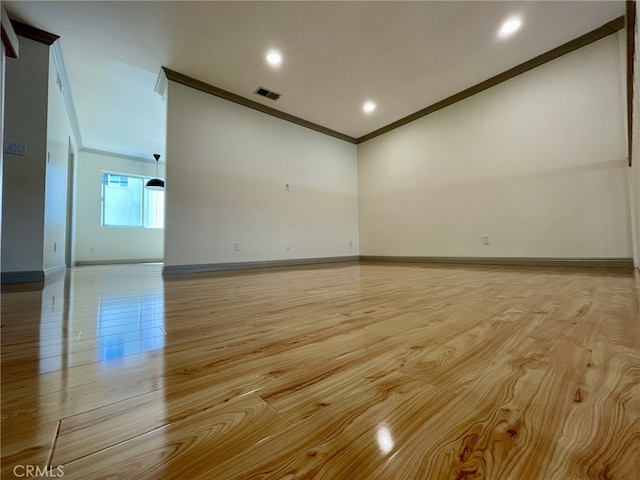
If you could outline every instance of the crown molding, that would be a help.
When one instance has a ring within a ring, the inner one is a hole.
[[[617,32],[625,27],[625,17],[621,16],[588,33],[568,42],[488,79],[414,113],[356,139],[358,144],[376,137],[444,108],[497,85],[544,64]]]
[[[162,66],[162,72],[166,79],[183,85],[212,95],[276,117],[281,119],[319,132],[354,144],[357,143],[356,138],[350,136],[281,111],[219,88],[177,72]],[[162,88],[163,80],[159,78],[156,87]]]
[[[475,85],[376,130],[357,138],[345,134],[288,114],[190,77],[162,66],[154,90],[166,99],[167,89],[169,80],[271,115],[276,117],[352,143],[359,144],[393,130],[456,103],[560,57],[617,32],[625,27],[625,16],[621,16],[585,34]]]
[[[11,19],[11,23],[17,35],[45,44],[50,46],[60,38],[59,36],[24,23],[13,19]]]
[[[635,11],[635,1],[627,1],[627,15],[619,17],[590,32],[458,93],[358,138],[353,137],[278,110],[182,74],[165,67],[161,68],[154,90],[165,98],[169,80],[233,102],[339,139],[356,144],[362,143],[479,93],[528,71],[612,34],[625,27],[625,22],[631,33],[626,33],[631,39],[635,29],[635,15],[630,14]],[[57,71],[61,78],[63,95],[78,146],[82,150],[82,140],[62,53],[58,40],[59,36],[12,19],[9,24],[16,34],[48,45],[53,45],[53,55]],[[11,41],[11,29],[5,27],[7,15],[2,15],[2,39],[5,45],[18,45]],[[630,87],[628,82],[633,82],[633,72],[627,76],[628,95]],[[18,54],[17,49],[7,49],[8,54]],[[628,55],[633,63],[633,48]],[[631,135],[631,123],[629,122],[629,138]],[[629,152],[629,165],[632,157]],[[632,107],[628,107],[628,116]]]

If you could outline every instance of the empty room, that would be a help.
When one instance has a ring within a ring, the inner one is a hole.
[[[640,42],[636,1],[79,1],[2,1],[1,117],[1,477],[96,479],[560,480],[595,479],[640,480]]]

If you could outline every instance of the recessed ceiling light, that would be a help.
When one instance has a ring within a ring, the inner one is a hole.
[[[376,109],[376,105],[374,102],[368,101],[363,105],[363,111],[366,113],[371,113]]]
[[[503,23],[498,33],[499,38],[506,38],[510,36],[520,29],[522,22],[519,17],[510,17]]]
[[[278,66],[281,64],[282,60],[282,55],[277,51],[273,50],[268,52],[266,58],[269,64],[273,66]]]

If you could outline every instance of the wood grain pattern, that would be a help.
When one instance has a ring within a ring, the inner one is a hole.
[[[354,263],[161,278],[159,265],[77,267],[43,289],[2,286],[2,478],[13,478],[15,465],[64,466],[64,478],[199,479],[448,479],[455,480],[640,479],[640,277],[630,269],[602,269]]]

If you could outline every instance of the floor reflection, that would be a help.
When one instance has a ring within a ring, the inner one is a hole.
[[[0,329],[2,422],[0,478],[11,477],[13,467],[20,465],[60,465],[95,451],[97,432],[94,425],[101,425],[106,417],[118,416],[122,405],[126,413],[123,425],[137,425],[139,418],[151,430],[165,424],[164,386],[165,310],[164,284],[159,264],[137,265],[82,266],[48,277],[45,283],[3,284],[1,294]],[[100,448],[113,446],[114,430],[107,430]],[[118,443],[130,439],[127,428],[123,428]],[[126,402],[133,398],[144,400],[132,408]],[[164,442],[159,433],[157,442]]]
[[[97,362],[110,366],[122,364],[119,360],[133,361],[142,360],[147,352],[164,348],[166,332],[164,324],[165,309],[163,283],[159,265],[119,266],[115,265],[103,267],[81,267],[67,270],[66,275],[58,276],[45,283],[44,288],[12,292],[7,298],[8,304],[3,305],[3,313],[10,314],[13,303],[21,304],[27,301],[33,305],[33,317],[39,317],[39,324],[34,322],[38,342],[26,348],[20,354],[24,356],[27,348],[38,359],[39,373],[58,371],[66,372],[68,368]]]
[[[116,294],[106,295],[99,299],[96,335],[98,339],[97,359],[101,361],[107,361],[127,355],[163,348],[165,340],[164,319],[164,304],[161,292],[151,292],[134,295],[120,295]]]
[[[68,353],[68,297],[69,293],[68,284],[64,275],[57,275],[52,279],[48,280],[41,291],[34,288],[32,294],[35,298],[39,293],[41,306],[39,336],[39,372],[43,373],[62,369],[66,367],[66,360]]]
[[[376,436],[378,447],[381,453],[385,455],[392,451],[395,445],[391,432],[389,428],[386,424],[378,425]]]

